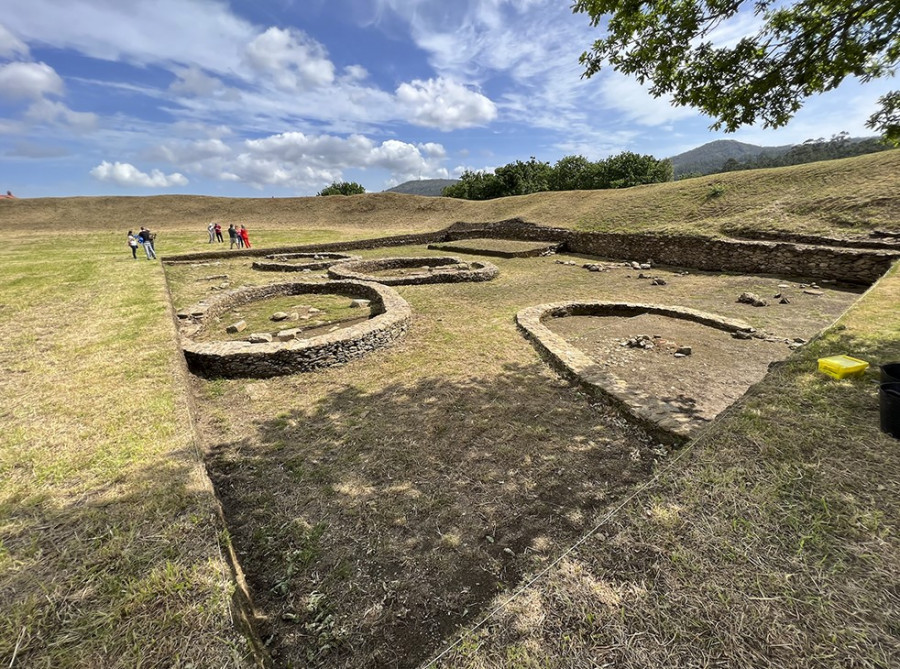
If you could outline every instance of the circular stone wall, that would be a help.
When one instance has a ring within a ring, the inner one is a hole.
[[[328,273],[332,279],[348,279],[375,282],[385,285],[413,285],[452,282],[477,281],[487,281],[496,277],[500,270],[494,265],[487,262],[463,262],[458,258],[450,256],[438,257],[401,257],[343,262],[329,268]],[[379,272],[415,268],[422,268],[422,273],[373,276],[371,272]]]
[[[599,302],[570,302],[547,304],[527,308],[517,313],[516,320],[518,327],[560,374],[577,382],[594,395],[607,398],[664,441],[680,442],[692,436],[701,425],[678,407],[645,393],[627,382],[602,370],[598,364],[582,351],[548,328],[543,322],[548,319],[570,316],[633,316],[647,313],[687,320],[728,332],[753,332],[751,326],[744,322],[686,308],[648,304],[597,301]]]
[[[269,377],[309,371],[320,368],[344,363],[392,343],[407,332],[412,310],[406,301],[390,288],[377,284],[353,281],[333,281],[313,283],[286,283],[244,288],[222,294],[179,313],[188,314],[185,320],[199,324],[201,329],[213,318],[233,307],[274,297],[307,294],[334,294],[369,300],[373,317],[364,322],[319,336],[282,342],[250,343],[245,341],[199,342],[185,336],[182,346],[189,369],[198,375],[210,377]]]
[[[300,253],[272,254],[266,256],[267,261],[255,261],[252,265],[252,269],[263,271],[296,272],[320,270],[341,262],[359,260],[359,256],[325,252],[316,253],[312,252]],[[305,260],[308,262],[294,262]]]

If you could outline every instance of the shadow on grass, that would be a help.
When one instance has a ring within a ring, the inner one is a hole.
[[[208,451],[208,465],[257,604],[269,618],[267,630],[276,664],[340,667],[412,667],[425,660],[461,625],[476,619],[499,591],[518,585],[524,572],[538,568],[587,530],[594,512],[650,473],[654,459],[647,438],[616,414],[594,405],[536,364],[507,367],[494,376],[457,380],[429,378],[410,384],[395,383],[370,393],[348,384],[305,410],[295,410],[259,423],[255,438],[216,444]]]

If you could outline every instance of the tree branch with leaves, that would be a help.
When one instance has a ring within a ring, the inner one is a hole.
[[[608,66],[650,85],[650,93],[656,97],[669,95],[676,105],[693,107],[714,118],[713,128],[732,132],[743,126],[759,123],[774,128],[784,126],[810,96],[834,89],[850,76],[864,82],[893,75],[900,58],[900,3],[896,0],[801,0],[797,2],[766,0],[576,0],[572,11],[589,15],[592,24],[605,32],[580,59],[586,77],[590,77]],[[881,110],[868,119],[867,126],[894,143],[900,143],[900,92],[892,92],[880,98]],[[715,31],[742,12],[751,12],[759,21],[757,30],[729,47],[715,44]]]

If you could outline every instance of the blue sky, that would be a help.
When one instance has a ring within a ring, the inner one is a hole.
[[[335,180],[355,180],[374,192],[413,178],[453,178],[465,169],[488,169],[531,156],[551,162],[576,153],[594,160],[626,150],[667,157],[722,137],[764,145],[790,144],[847,131],[856,136],[870,136],[863,123],[895,81],[845,82],[839,89],[810,100],[788,127],[774,131],[751,127],[730,135],[709,132],[710,118],[649,96],[636,82],[610,71],[584,81],[577,58],[599,35],[584,15],[572,15],[568,0],[238,0],[0,0],[0,191],[10,189],[20,197],[178,193],[257,197],[311,195]],[[752,31],[755,18],[740,15],[716,36],[723,43]]]

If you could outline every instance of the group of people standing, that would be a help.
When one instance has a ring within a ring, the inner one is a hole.
[[[128,232],[127,243],[131,250],[134,259],[137,259],[137,249],[140,244],[143,247],[148,260],[153,260],[157,258],[154,245],[156,234],[141,225],[139,234],[135,235],[130,229]]]
[[[237,245],[238,248],[251,248],[248,231],[244,225],[240,225],[239,229],[232,223],[228,229],[230,241],[230,248],[232,249]],[[209,236],[209,243],[217,242],[224,243],[221,225],[217,222],[211,222],[207,228]]]
[[[140,230],[136,235],[132,230],[128,230],[127,243],[132,252],[133,259],[137,259],[137,250],[140,245],[144,248],[148,261],[157,259],[154,245],[156,234],[141,225]],[[242,224],[238,229],[232,223],[228,229],[230,241],[230,248],[251,248],[247,228]],[[209,243],[217,242],[224,243],[221,225],[217,221],[208,225]]]

